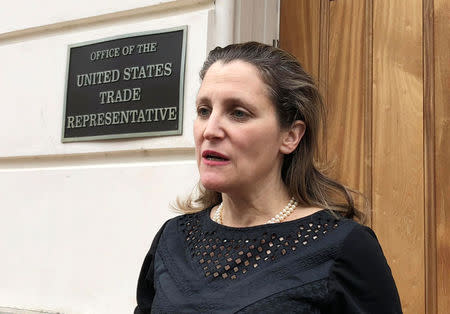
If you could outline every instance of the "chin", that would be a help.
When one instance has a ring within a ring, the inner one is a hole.
[[[206,181],[207,182],[201,181],[202,185],[208,190],[220,192],[223,192],[223,185],[219,183]]]
[[[201,178],[200,182],[205,188],[212,191],[223,192],[226,190],[226,183],[222,180],[217,179],[219,178]]]

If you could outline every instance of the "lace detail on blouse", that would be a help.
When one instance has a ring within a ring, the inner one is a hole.
[[[188,249],[192,258],[202,269],[205,277],[214,280],[236,280],[253,271],[265,263],[271,263],[293,253],[325,237],[339,226],[339,221],[330,215],[324,217],[320,215],[313,221],[303,221],[285,233],[266,232],[263,228],[259,234],[252,233],[252,236],[237,238],[227,238],[220,235],[215,231],[205,231],[200,222],[199,214],[184,215],[179,221],[179,226],[184,234]]]

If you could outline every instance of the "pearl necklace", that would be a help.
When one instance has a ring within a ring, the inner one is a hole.
[[[289,201],[288,205],[283,208],[279,213],[265,223],[279,223],[283,221],[294,211],[298,204],[295,200],[293,196]],[[223,208],[223,201],[219,206],[214,214],[213,219],[216,223],[222,224]]]

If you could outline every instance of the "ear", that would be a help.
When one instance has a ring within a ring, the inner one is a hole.
[[[294,121],[290,128],[284,131],[283,130],[282,141],[280,148],[280,152],[283,154],[287,154],[286,155],[291,153],[296,149],[302,138],[305,132],[306,128],[306,126],[304,122],[300,120],[295,120],[297,121]]]

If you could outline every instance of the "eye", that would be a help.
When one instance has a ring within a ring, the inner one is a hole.
[[[244,120],[248,118],[249,116],[249,115],[246,111],[239,109],[234,109],[231,113],[231,115],[234,119],[239,120]]]
[[[210,114],[210,109],[208,107],[202,106],[201,107],[197,107],[197,113],[198,117],[203,118],[207,118]]]

